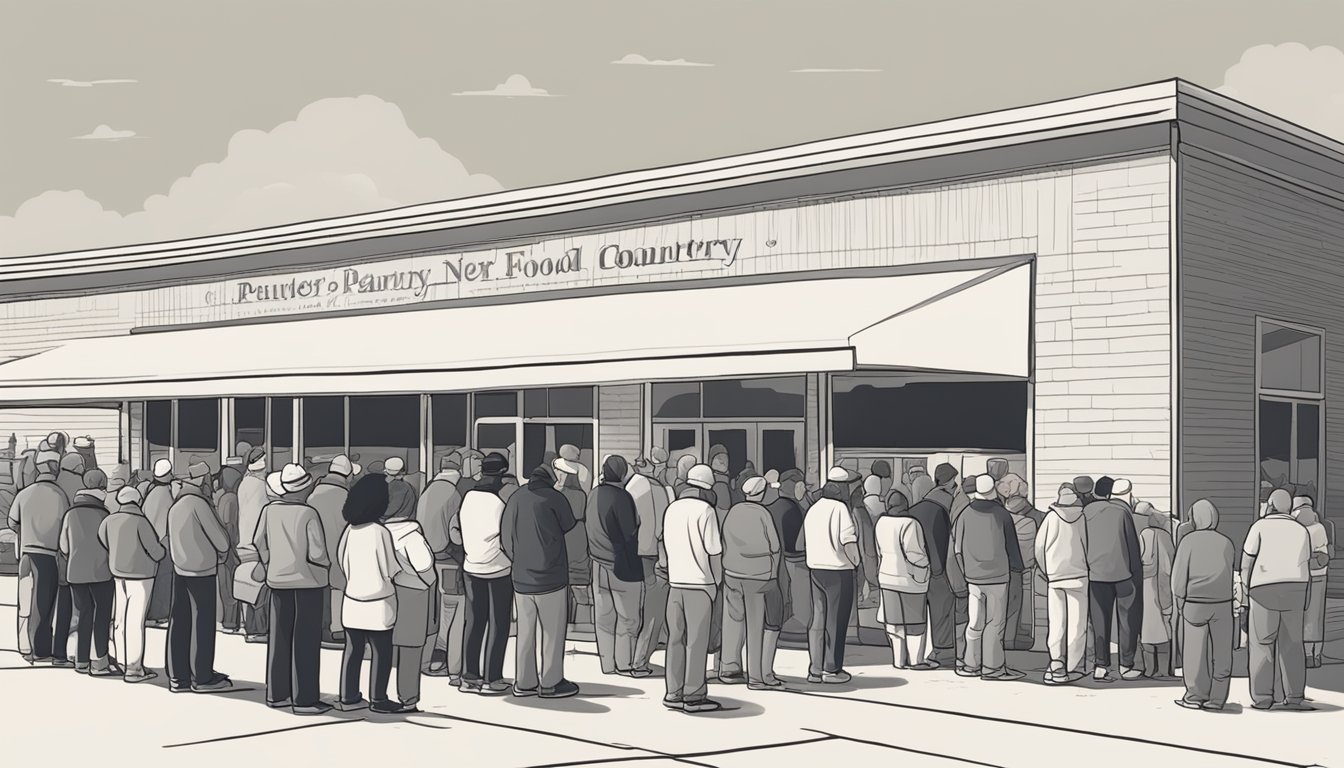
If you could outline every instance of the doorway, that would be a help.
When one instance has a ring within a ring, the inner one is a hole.
[[[802,469],[804,432],[802,422],[662,422],[654,424],[655,443],[668,451],[670,466],[676,466],[677,460],[684,455],[691,455],[699,462],[706,462],[710,448],[720,444],[728,451],[730,476],[736,477],[749,462],[760,475],[772,469],[782,473],[790,468]]]

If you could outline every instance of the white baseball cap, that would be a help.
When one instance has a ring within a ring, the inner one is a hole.
[[[173,471],[172,464],[168,459],[158,459],[153,466],[153,476],[157,479],[166,479],[170,477]]]
[[[298,464],[289,463],[280,471],[279,484],[285,493],[296,493],[307,489],[314,483],[314,479],[308,471]]]
[[[346,477],[358,474],[361,470],[360,465],[351,461],[346,455],[342,454],[337,456],[331,461],[329,469],[330,473]]]
[[[403,459],[394,456],[387,459],[384,464],[384,474],[390,477],[396,477],[405,474],[405,463]]]

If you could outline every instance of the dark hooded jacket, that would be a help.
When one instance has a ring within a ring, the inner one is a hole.
[[[1113,583],[1142,579],[1141,551],[1136,528],[1129,508],[1121,502],[1104,499],[1099,499],[1086,505],[1084,509],[1088,540],[1088,557],[1089,577],[1092,582]]]
[[[909,508],[907,514],[919,521],[923,533],[925,546],[929,562],[930,577],[940,576],[945,572],[951,533],[951,524],[949,510],[939,502],[946,494],[937,496],[931,494]]]
[[[628,463],[620,456],[609,456],[602,466],[602,482],[589,497],[585,518],[590,554],[593,560],[611,567],[616,577],[622,581],[630,582],[643,581],[643,568],[638,552],[638,512],[633,498],[623,485]]]
[[[1201,499],[1194,504],[1191,510],[1193,530],[1183,537],[1176,551],[1172,572],[1172,589],[1175,600],[1195,603],[1224,603],[1233,600],[1233,575],[1235,552],[1231,539],[1216,530],[1218,522],[1218,511],[1211,502]]]
[[[501,547],[512,563],[511,574],[515,591],[522,594],[546,594],[569,587],[569,568],[565,534],[578,525],[566,497],[554,488],[557,479],[550,466],[542,465],[533,471],[526,484],[510,496],[501,519],[500,534]]]

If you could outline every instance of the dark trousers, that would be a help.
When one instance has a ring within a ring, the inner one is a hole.
[[[75,620],[73,594],[69,585],[58,585],[52,641],[52,657],[58,659],[69,659],[68,640],[72,627],[72,622]]]
[[[270,622],[267,668],[267,699],[273,703],[291,699],[295,707],[313,706],[320,701],[320,657],[322,633],[321,616],[325,593],[325,588],[306,589],[273,589],[271,595]]]
[[[1118,582],[1090,582],[1089,587],[1090,618],[1093,630],[1095,666],[1109,669],[1113,661],[1110,649],[1113,613],[1118,616],[1117,638],[1120,667],[1134,668],[1138,645],[1139,632],[1142,624],[1142,593],[1141,582],[1131,581]]]
[[[388,690],[394,655],[392,640],[392,630],[374,631],[346,627],[345,632],[345,648],[342,659],[340,694],[341,702],[354,703],[360,700],[360,679],[366,644],[372,648],[370,691],[370,700],[374,702],[388,701]]]
[[[928,589],[928,600],[929,620],[931,627],[931,644],[936,656],[941,652],[943,657],[939,661],[948,662],[954,657],[956,644],[955,599],[946,573],[930,577]]]
[[[32,601],[28,629],[31,652],[35,658],[44,659],[53,657],[53,627],[57,604],[59,587],[58,567],[55,555],[33,554],[26,554],[22,556],[28,559],[33,581],[32,588]]]
[[[809,675],[843,671],[846,636],[849,621],[854,602],[856,582],[854,570],[825,570],[815,569],[810,571],[813,612],[809,632]]]
[[[77,629],[77,639],[76,660],[81,665],[90,663],[90,655],[91,645],[96,658],[101,660],[108,657],[112,615],[115,593],[113,581],[70,585],[73,602],[81,617]]]
[[[266,596],[259,600],[255,606],[243,604],[243,621],[245,634],[251,636],[268,634],[270,597],[269,590],[266,590]]]
[[[173,588],[176,575],[171,560],[171,554],[159,561],[154,579],[147,615],[147,621],[161,621],[170,618],[173,595]],[[213,626],[214,616],[212,612],[211,621]]]
[[[217,574],[218,596],[218,610],[220,625],[227,630],[236,630],[241,624],[241,603],[233,596],[234,584],[234,570],[237,566],[237,561],[231,561],[221,566]]]
[[[470,574],[466,574],[466,590],[467,604],[464,651],[464,679],[474,681],[495,682],[502,679],[510,625],[513,592],[511,577],[507,573],[497,578],[481,578]]]
[[[215,576],[185,576],[174,573],[171,590],[171,608],[167,633],[167,674],[174,685],[203,684],[211,682],[216,674],[214,667],[216,637],[214,629],[217,589]]]

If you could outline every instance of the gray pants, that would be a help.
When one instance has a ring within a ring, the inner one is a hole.
[[[1009,585],[1005,584],[970,584],[968,599],[968,621],[965,633],[965,645],[964,666],[971,670],[977,670],[987,674],[1002,670],[1006,665],[1004,642],[1007,602]]]
[[[1250,592],[1249,635],[1249,666],[1250,690],[1253,703],[1265,705],[1274,701],[1276,678],[1281,686],[1284,703],[1301,703],[1305,695],[1306,662],[1303,638],[1307,592],[1307,583],[1292,585],[1280,584],[1254,588]],[[1187,637],[1188,644],[1193,638]]]
[[[1184,634],[1184,656],[1182,672],[1186,689],[1185,700],[1201,704],[1207,702],[1220,706],[1226,703],[1231,677],[1235,627],[1231,602],[1209,604],[1199,603],[1186,603],[1181,611]]]
[[[670,586],[665,578],[656,574],[656,558],[644,558],[644,586],[643,619],[635,649],[634,668],[639,669],[648,669],[651,657],[664,633],[666,622],[666,608]]]
[[[568,587],[545,594],[531,594],[515,593],[516,631],[515,657],[516,661],[514,686],[520,689],[553,689],[564,679],[564,660],[568,606]]]
[[[441,594],[441,609],[438,633],[434,643],[435,650],[445,650],[447,671],[450,677],[460,677],[462,673],[464,628],[466,611],[465,595]]]
[[[742,650],[746,650],[746,663],[749,683],[762,683],[765,679],[764,675],[773,673],[762,668],[765,633],[766,607],[767,594],[778,585],[772,580],[747,580],[725,575],[724,584],[724,603],[722,647],[719,657],[718,673],[721,678],[727,674],[740,674],[742,670]]]
[[[671,587],[667,607],[668,638],[665,662],[666,699],[674,701],[696,701],[706,698],[706,669],[711,619],[715,588],[696,589]]]
[[[421,697],[421,680],[422,668],[427,665],[433,649],[432,638],[427,637],[424,645],[416,647],[406,646],[397,646],[394,650],[393,662],[396,667],[396,688],[399,700],[402,704],[411,705],[417,704]]]
[[[641,616],[644,581],[626,582],[616,578],[611,566],[598,562],[593,563],[593,582],[595,601],[595,631],[602,672],[606,674],[629,671],[635,667],[635,646],[641,630]]]

